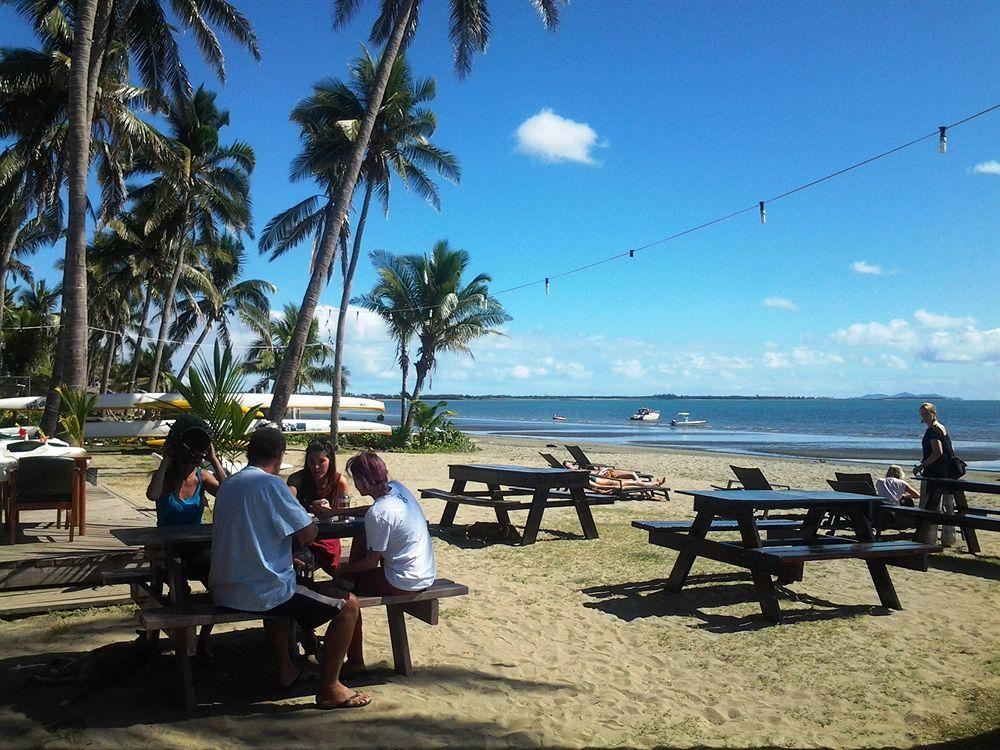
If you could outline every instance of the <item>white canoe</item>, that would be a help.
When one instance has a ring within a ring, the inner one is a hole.
[[[174,420],[155,420],[153,421],[121,421],[87,422],[85,426],[85,439],[149,438],[166,437]],[[306,434],[310,433],[329,434],[329,420],[312,419],[308,420],[297,420],[287,419],[282,422],[283,432]],[[383,423],[363,421],[340,420],[338,424],[340,432],[344,434],[391,434],[391,428]]]
[[[109,393],[98,396],[96,409],[107,410],[187,408],[187,401],[177,392],[153,392],[151,393]],[[291,394],[288,405],[289,409],[329,410],[331,403],[331,395],[301,394]],[[38,411],[44,409],[45,396],[0,398],[0,410],[15,411]],[[384,402],[378,400],[353,397],[341,397],[341,409],[345,411],[385,412]],[[273,394],[240,393],[235,395],[246,409],[256,406],[263,408],[269,408]]]

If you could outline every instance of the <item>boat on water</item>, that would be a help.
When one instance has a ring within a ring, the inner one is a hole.
[[[567,417],[559,415],[553,415],[552,419],[555,421],[561,421],[563,422],[567,421]]]
[[[629,420],[636,421],[657,421],[660,417],[660,412],[646,407],[642,407],[637,412],[630,416]]]
[[[689,419],[691,413],[685,412],[679,412],[678,415],[682,419],[677,419],[675,418],[670,420],[670,427],[689,427],[702,426],[706,424],[706,420],[693,420]]]

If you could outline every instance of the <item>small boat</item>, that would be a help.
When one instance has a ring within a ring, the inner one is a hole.
[[[690,413],[684,412],[679,412],[678,415],[683,419],[670,419],[670,427],[685,427],[702,426],[706,424],[706,420],[689,420]]]
[[[552,419],[555,421],[561,421],[563,422],[567,421],[567,417],[559,415],[553,415]]]
[[[657,421],[660,417],[660,412],[646,407],[642,407],[637,412],[630,416],[629,420],[636,421]]]

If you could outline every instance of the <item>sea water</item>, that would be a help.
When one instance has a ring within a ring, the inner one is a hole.
[[[924,426],[919,420],[919,399],[690,399],[556,398],[534,399],[450,399],[447,408],[457,413],[452,419],[460,429],[472,433],[545,439],[555,443],[588,442],[705,450],[734,453],[857,459],[903,463],[907,466],[920,460]],[[1000,470],[1000,401],[942,400],[936,403],[940,418],[952,435],[956,453],[977,469]],[[661,411],[660,422],[633,422],[628,418],[642,406]],[[707,420],[702,427],[671,427],[668,422],[680,412],[689,412],[691,420]],[[386,400],[387,423],[398,423],[398,401]],[[553,421],[553,415],[565,416],[567,421]]]

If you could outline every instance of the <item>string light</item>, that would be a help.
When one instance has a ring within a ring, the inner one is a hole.
[[[628,252],[629,258],[634,258],[635,251],[634,249],[630,249]]]
[[[545,280],[545,293],[547,297],[550,293],[550,281],[548,277],[546,277]]]
[[[947,126],[939,126],[939,152],[943,154],[947,153]]]
[[[759,201],[759,206],[760,224],[766,224],[766,216],[765,201]]]

